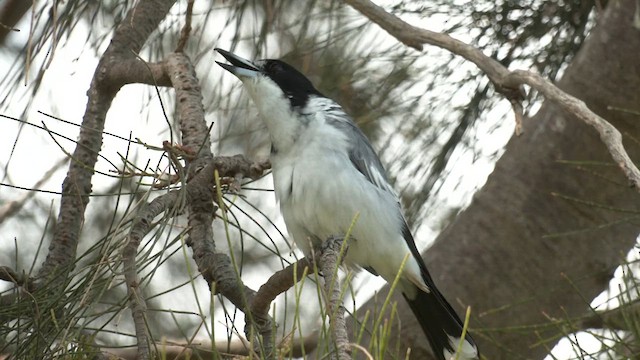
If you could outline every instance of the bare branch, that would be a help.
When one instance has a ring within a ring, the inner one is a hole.
[[[611,155],[635,189],[640,192],[640,172],[630,159],[622,144],[620,134],[611,124],[588,109],[584,103],[560,90],[554,85],[540,76],[531,72],[519,70],[511,72],[497,61],[485,55],[481,50],[445,34],[422,29],[411,25],[367,0],[345,0],[345,2],[377,24],[393,36],[403,43],[418,50],[422,50],[422,44],[429,44],[445,49],[470,61],[480,68],[490,79],[498,92],[502,93],[511,102],[516,118],[516,132],[520,129],[519,125],[522,117],[522,104],[523,94],[520,85],[526,84],[534,88],[555,104],[559,105],[562,109],[595,128],[606,145]]]
[[[345,308],[342,302],[341,288],[337,270],[347,250],[346,243],[343,250],[343,238],[337,238],[331,237],[323,245],[322,252],[318,261],[319,269],[322,273],[324,278],[324,287],[326,299],[327,312],[329,316],[331,330],[336,346],[336,354],[332,357],[337,360],[342,360],[351,359],[351,353],[350,344],[346,327],[345,314]]]
[[[618,130],[606,120],[589,110],[584,102],[564,92],[547,80],[538,74],[527,71],[519,70],[514,70],[502,81],[509,86],[525,84],[533,88],[542,94],[548,99],[558,104],[565,110],[592,127],[597,131],[615,162],[620,167],[631,184],[636,190],[640,191],[640,172],[628,155],[624,148],[622,141],[622,136]]]
[[[431,31],[412,26],[396,16],[387,12],[382,8],[367,0],[345,0],[345,2],[361,13],[403,43],[417,50],[422,50],[422,44],[430,44],[448,50],[453,53],[461,56],[477,65],[480,69],[484,71],[494,84],[500,84],[500,79],[508,74],[508,70],[497,61],[488,57],[479,49],[454,38],[446,34]]]
[[[239,281],[227,255],[215,252],[210,223],[201,222],[204,218],[215,213],[212,190],[214,185],[213,176],[214,170],[218,170],[221,176],[235,176],[245,171],[254,175],[256,166],[240,155],[230,157],[221,157],[209,160],[208,164],[185,186],[187,196],[185,201],[189,204],[199,204],[198,212],[189,213],[190,225],[188,244],[194,251],[194,258],[203,276],[211,288],[211,284],[215,282],[215,289],[221,293],[244,312],[248,312],[245,299],[252,299],[254,292]],[[124,273],[129,295],[129,305],[133,315],[138,347],[137,351],[139,359],[147,359],[151,356],[150,341],[145,319],[146,306],[144,297],[139,288],[139,281],[135,259],[140,242],[151,229],[152,222],[155,217],[163,213],[168,217],[180,213],[172,210],[184,208],[180,202],[184,199],[182,190],[175,190],[158,197],[149,203],[142,206],[133,222],[123,253]],[[210,201],[198,202],[208,197]],[[193,226],[197,226],[195,232]]]
[[[163,62],[159,63],[147,63],[140,58],[135,58],[123,59],[119,62],[113,64],[110,69],[110,81],[114,84],[119,84],[120,87],[129,84],[145,84],[155,86],[162,86],[167,87],[171,86],[171,82],[165,70],[165,65]]]
[[[142,47],[149,36],[164,18],[173,4],[175,0],[140,0],[129,13],[116,30],[109,46],[103,55],[97,67],[88,92],[88,100],[77,145],[72,157],[77,160],[70,163],[69,170],[62,186],[62,194],[58,220],[46,259],[38,273],[44,282],[56,279],[57,284],[63,282],[74,265],[79,237],[80,229],[84,221],[84,214],[92,188],[91,180],[99,151],[102,145],[102,138],[106,116],[112,101],[122,85],[111,82],[111,71],[114,66],[129,59],[135,59],[135,55]],[[59,286],[60,291],[65,287]],[[49,288],[55,289],[56,285]]]
[[[213,239],[212,223],[214,218],[216,197],[213,191],[215,169],[221,174],[233,170],[232,177],[237,178],[241,175],[248,174],[254,175],[258,173],[255,165],[245,166],[242,172],[237,169],[216,169],[216,167],[223,167],[227,164],[223,162],[208,162],[213,156],[210,149],[209,130],[205,123],[201,90],[192,64],[187,56],[181,53],[174,53],[168,57],[166,70],[176,91],[179,124],[182,138],[182,147],[195,155],[193,161],[189,161],[187,172],[190,179],[188,185],[188,230],[189,237],[187,243],[194,251],[193,257],[210,288],[213,282],[216,289],[247,315],[245,334],[250,339],[253,332],[250,325],[254,324],[263,341],[252,341],[258,352],[262,343],[265,347],[267,355],[274,358],[275,354],[271,350],[272,329],[270,316],[256,317],[251,316],[250,307],[255,291],[244,285],[227,254],[217,253]],[[235,157],[235,161],[243,159]],[[243,163],[239,161],[235,165]]]
[[[140,282],[137,271],[136,260],[137,250],[144,236],[150,231],[152,222],[155,217],[168,209],[172,209],[175,204],[179,199],[180,191],[176,190],[168,193],[155,199],[140,210],[132,225],[126,244],[123,250],[123,259],[124,273],[128,291],[129,299],[129,306],[132,312],[137,342],[137,359],[149,359],[151,355],[150,340],[145,318],[146,310],[146,304],[142,293],[139,288]]]
[[[217,341],[213,344],[208,342],[200,342],[196,344],[180,344],[180,342],[164,341],[156,345],[163,350],[163,355],[168,359],[186,358],[203,359],[216,359],[225,358],[239,358],[245,356],[250,356],[250,352],[247,346],[245,339],[235,339],[230,342],[224,341]],[[314,333],[301,339],[295,339],[290,346],[290,355],[294,358],[300,358],[306,355],[317,346],[318,340],[318,334]],[[137,351],[132,347],[126,348],[111,348],[103,351],[104,359],[111,359],[115,355],[120,359],[136,359]],[[217,348],[219,352],[211,351]],[[224,354],[221,350],[224,349]]]
[[[313,261],[308,258],[303,258],[298,261],[275,273],[260,287],[255,296],[252,303],[251,307],[253,314],[267,314],[269,310],[271,303],[278,295],[283,293],[289,289],[308,274],[309,269],[313,270]]]
[[[190,60],[185,54],[179,53],[171,53],[166,62],[166,71],[169,75],[172,84],[176,92],[176,103],[178,116],[177,120],[180,127],[183,147],[191,149],[195,156],[194,163],[200,163],[212,158],[211,148],[208,127],[205,123],[201,89],[193,66]]]
[[[279,295],[285,292],[289,289],[297,282],[304,278],[308,273],[309,269],[313,269],[313,261],[307,258],[303,258],[298,261],[275,273],[261,286],[253,298],[250,308],[253,318],[260,320],[269,318],[269,311],[272,301]],[[272,347],[273,342],[271,331],[262,331],[263,341],[265,349],[263,350],[267,354],[274,354]]]

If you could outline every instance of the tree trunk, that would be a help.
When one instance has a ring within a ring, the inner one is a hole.
[[[472,306],[472,328],[482,353],[489,359],[543,359],[561,335],[560,325],[548,325],[543,328],[530,326],[550,323],[550,317],[561,320],[588,314],[590,301],[606,288],[613,272],[637,240],[638,227],[628,221],[621,221],[627,214],[610,209],[636,209],[640,196],[632,189],[610,157],[595,131],[558,109],[547,101],[533,118],[526,120],[523,135],[512,138],[487,183],[475,196],[473,202],[438,238],[426,255],[426,261],[438,286],[463,316],[464,310],[460,304]],[[640,139],[638,116],[618,109],[638,110],[640,99],[640,31],[633,26],[634,0],[612,1],[598,19],[598,24],[566,71],[559,85],[565,91],[586,102],[589,108],[609,121],[625,135],[625,144],[633,160],[640,158],[639,145],[630,138]],[[403,300],[398,298],[402,326],[400,338],[403,346],[410,346],[413,359],[432,359],[427,341]],[[374,306],[371,300],[359,313]],[[575,161],[583,164],[568,164],[564,161]],[[577,202],[567,197],[586,201]]]

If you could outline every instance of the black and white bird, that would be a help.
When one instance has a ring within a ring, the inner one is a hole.
[[[436,287],[422,259],[403,215],[400,202],[387,178],[382,164],[368,140],[351,119],[337,103],[321,94],[305,76],[291,66],[279,60],[266,59],[252,62],[220,49],[215,49],[231,64],[217,63],[242,81],[266,125],[272,145],[271,160],[275,191],[288,232],[305,255],[310,255],[312,248],[319,248],[328,237],[344,234],[349,230],[355,215],[360,214],[351,231],[351,238],[345,261],[346,265],[363,268],[389,282],[394,280],[406,255],[410,255],[400,278],[399,287],[425,333],[437,358],[443,360],[457,359],[461,360],[478,359],[478,348],[468,333],[461,343],[463,323],[451,306]]]

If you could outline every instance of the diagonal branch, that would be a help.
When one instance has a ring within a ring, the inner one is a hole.
[[[600,138],[607,148],[610,154],[616,163],[630,182],[631,186],[640,192],[640,172],[628,155],[623,146],[621,133],[612,125],[604,119],[591,111],[584,102],[566,93],[538,74],[527,71],[519,70],[515,70],[503,79],[504,84],[508,86],[516,86],[521,84],[525,84],[533,88],[550,100],[559,105],[566,111],[570,113],[580,120],[594,128],[600,136]]]
[[[19,212],[30,199],[38,192],[34,191],[29,191],[19,198],[15,200],[6,203],[0,206],[0,224],[14,215]],[[61,167],[65,165],[68,160],[67,158],[62,158],[48,170],[42,176],[30,189],[38,189],[56,173]]]
[[[632,186],[640,192],[640,172],[630,159],[622,144],[620,133],[608,122],[588,109],[583,102],[564,92],[537,74],[522,70],[510,71],[494,59],[485,55],[481,50],[443,33],[439,33],[416,27],[411,25],[368,0],[345,0],[345,2],[368,18],[404,44],[418,50],[422,50],[422,44],[429,44],[445,49],[470,61],[481,69],[495,86],[497,91],[501,93],[510,101],[516,117],[516,132],[522,117],[522,94],[521,85],[529,85],[565,111],[573,115],[580,120],[595,128],[614,160],[622,170]]]

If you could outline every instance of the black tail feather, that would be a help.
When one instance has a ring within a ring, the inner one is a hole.
[[[459,340],[462,335],[463,323],[451,306],[435,287],[429,277],[429,286],[431,291],[427,293],[416,287],[415,296],[412,298],[403,294],[415,316],[426,335],[428,339],[436,357],[441,360],[449,360],[444,354],[454,354],[458,347]],[[458,356],[458,360],[478,359],[477,345],[468,333],[464,336],[467,344],[463,345],[462,350]]]

